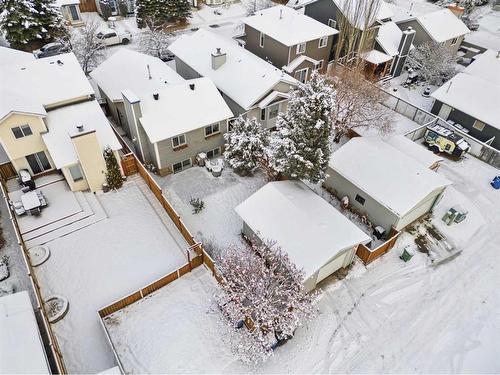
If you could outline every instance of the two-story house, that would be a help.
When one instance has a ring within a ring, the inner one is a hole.
[[[240,115],[256,118],[266,129],[275,127],[278,113],[286,111],[288,100],[291,92],[299,82],[289,75],[235,43],[234,41],[207,30],[202,29],[190,34],[185,34],[181,36],[169,46],[169,50],[175,55],[177,73],[187,79],[206,77],[210,78],[216,86],[235,117]]]
[[[433,41],[433,42],[447,46],[451,53],[455,56],[464,38],[470,31],[460,18],[449,9],[442,9],[414,17],[410,17],[406,19],[400,19],[395,22],[401,30],[406,30],[409,26],[416,31],[415,37],[413,43],[417,47],[424,43]]]
[[[131,135],[127,120],[123,101],[122,92],[125,89],[131,90],[135,95],[139,95],[161,89],[170,84],[182,83],[185,80],[170,67],[158,58],[128,49],[121,48],[103,62],[89,74],[97,85],[100,97],[105,101],[109,112],[116,124],[123,128],[128,135]]]
[[[322,73],[326,72],[327,66],[332,56],[331,52],[334,41],[334,36],[339,32],[333,28],[304,15],[289,7],[278,5],[258,12],[254,15],[243,20],[245,27],[245,48],[254,54],[269,62],[278,68],[283,69],[299,81],[304,83],[309,79],[313,70],[317,70]]]
[[[99,190],[104,182],[106,169],[103,152],[108,145],[116,153],[121,147],[110,126],[94,97],[94,92],[83,72],[76,58],[71,52],[58,56],[4,66],[0,72],[0,143],[11,164],[13,170],[27,169],[34,177],[58,171],[63,174],[71,190]]]
[[[209,159],[221,155],[224,142],[223,134],[228,130],[228,121],[233,115],[231,111],[213,83],[209,78],[199,78],[186,81],[182,83],[173,84],[147,94],[137,95],[132,90],[123,90],[122,95],[126,113],[129,120],[129,126],[139,156],[144,162],[154,164],[161,175],[178,172],[192,166],[198,153],[205,153]]]

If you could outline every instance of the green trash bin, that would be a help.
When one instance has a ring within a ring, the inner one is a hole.
[[[410,245],[409,245],[405,247],[401,255],[400,254],[400,259],[404,261],[404,262],[408,262],[415,254],[415,250],[411,249]]]

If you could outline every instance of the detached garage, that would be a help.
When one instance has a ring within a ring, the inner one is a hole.
[[[261,241],[269,240],[274,242],[288,253],[290,260],[296,264],[299,269],[303,269],[305,275],[304,284],[306,291],[311,291],[319,282],[339,269],[348,266],[352,261],[357,248],[360,243],[367,243],[372,239],[303,183],[299,181],[282,181],[269,183],[263,187],[234,209],[243,220],[243,232],[247,237]]]
[[[370,137],[358,137],[352,139],[333,154],[329,163],[328,178],[324,183],[327,188],[333,190],[338,197],[348,196],[351,206],[361,213],[366,214],[372,223],[383,227],[388,234],[393,226],[398,231],[432,210],[441,197],[445,189],[451,182],[382,139]]]

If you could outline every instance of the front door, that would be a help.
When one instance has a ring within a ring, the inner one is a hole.
[[[38,174],[48,170],[53,169],[52,168],[48,159],[44,151],[40,152],[34,154],[28,155],[27,154],[26,158],[31,169],[33,173],[34,174]]]

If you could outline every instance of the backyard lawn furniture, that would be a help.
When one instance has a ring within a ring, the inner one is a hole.
[[[21,196],[21,200],[23,207],[27,213],[35,216],[41,214],[41,208],[47,206],[47,201],[42,192],[40,191],[32,191],[27,193],[26,193]]]
[[[19,170],[17,180],[20,185],[29,188],[30,190],[34,190],[36,188],[35,183],[31,175],[28,170],[24,169],[20,169],[22,170]]]

